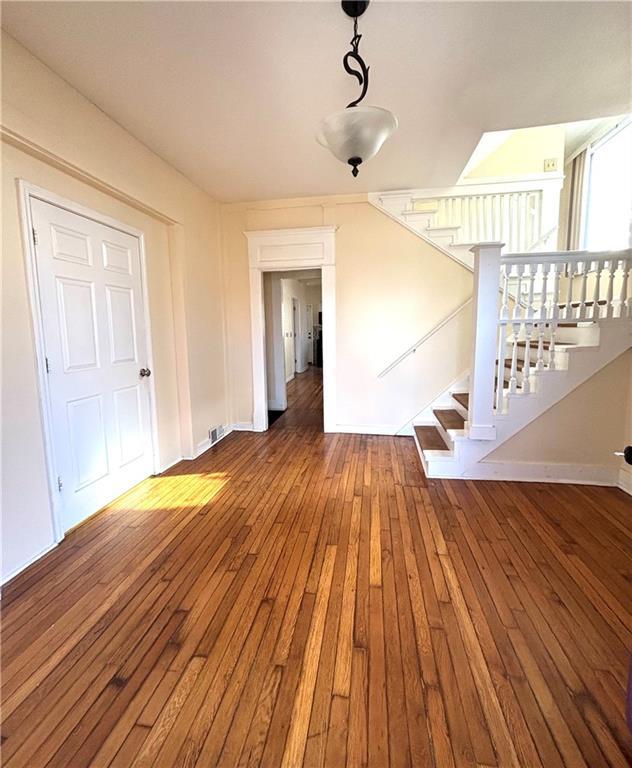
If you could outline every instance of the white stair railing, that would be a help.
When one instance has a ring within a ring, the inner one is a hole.
[[[501,180],[473,183],[462,183],[452,187],[411,190],[407,192],[380,193],[371,197],[387,212],[405,221],[422,234],[439,237],[442,245],[456,246],[482,242],[504,242],[509,252],[525,252],[537,248],[543,250],[556,247],[559,214],[559,205],[563,176],[556,173],[519,180]]]
[[[470,436],[476,439],[493,439],[495,435],[495,414],[505,411],[508,395],[529,394],[533,386],[533,375],[545,370],[554,370],[559,367],[558,329],[565,324],[590,323],[600,320],[624,320],[632,318],[631,278],[632,250],[593,252],[588,251],[502,254],[502,243],[483,243],[474,247],[474,304],[475,334],[470,383]],[[505,384],[505,370],[509,378]]]

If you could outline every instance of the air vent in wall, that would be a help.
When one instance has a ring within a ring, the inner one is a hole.
[[[223,425],[213,428],[209,429],[209,437],[211,441],[211,445],[215,443],[223,437],[225,431]]]

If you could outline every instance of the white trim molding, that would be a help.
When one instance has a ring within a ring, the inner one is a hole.
[[[263,272],[290,271],[320,268],[322,282],[323,342],[323,399],[325,432],[336,431],[336,327],[335,308],[336,304],[335,287],[335,226],[322,226],[317,227],[252,231],[245,232],[248,242],[250,273],[250,294],[253,388],[253,431],[264,431],[268,429],[265,345],[265,317],[263,297]]]
[[[632,469],[628,469],[625,467],[621,467],[618,472],[618,482],[617,484],[620,489],[629,494],[632,495]]]
[[[479,463],[462,475],[460,479],[516,481],[614,486],[618,485],[618,470],[612,466],[578,464],[502,461],[484,461]]]

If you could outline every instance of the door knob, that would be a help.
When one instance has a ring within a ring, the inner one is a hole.
[[[151,370],[147,368],[141,368],[139,372],[140,377],[147,377],[151,376]]]

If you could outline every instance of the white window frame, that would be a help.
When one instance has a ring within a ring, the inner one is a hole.
[[[600,148],[632,123],[632,116],[629,116],[613,126],[603,135],[589,144],[586,150],[586,169],[584,175],[581,199],[580,232],[580,249],[587,250],[588,220],[588,211],[590,196],[593,157]],[[627,244],[632,246],[632,241]]]

